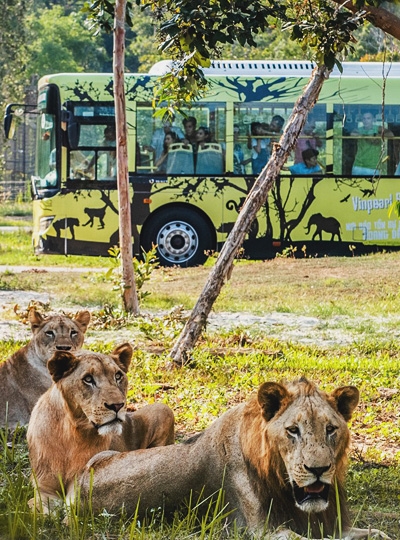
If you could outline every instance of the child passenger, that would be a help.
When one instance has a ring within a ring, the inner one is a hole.
[[[322,170],[320,166],[317,162],[317,158],[319,153],[318,151],[312,148],[308,148],[302,152],[303,162],[295,164],[289,167],[289,171],[294,175],[305,175],[322,173]]]

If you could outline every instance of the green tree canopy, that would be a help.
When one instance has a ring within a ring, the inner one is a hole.
[[[40,76],[54,72],[63,72],[102,71],[102,66],[108,57],[100,39],[94,39],[92,33],[84,24],[84,17],[81,13],[73,11],[66,16],[64,7],[55,5],[49,9],[45,9],[31,14],[26,18],[30,36],[27,48],[29,56],[29,62],[27,66],[27,74]]]
[[[26,55],[25,46],[26,40],[24,18],[26,11],[26,4],[24,0],[0,0],[0,7],[2,15],[0,25],[0,48],[1,52],[0,75],[0,102],[6,102],[11,99],[16,95],[21,95],[24,84],[24,75],[23,71],[26,60]]]

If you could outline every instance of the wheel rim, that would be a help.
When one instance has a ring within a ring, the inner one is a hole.
[[[177,264],[181,264],[190,260],[196,252],[199,246],[199,240],[196,230],[189,223],[177,220],[169,222],[162,227],[158,233],[156,240],[160,254],[169,262]]]

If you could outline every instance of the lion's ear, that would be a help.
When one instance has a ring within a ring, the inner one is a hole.
[[[79,325],[84,333],[85,333],[89,324],[91,319],[91,315],[89,311],[80,311],[75,315],[74,319]]]
[[[359,391],[356,387],[352,386],[344,386],[346,387],[341,387],[335,390],[331,393],[331,397],[333,398],[336,403],[337,409],[339,413],[343,416],[346,421],[350,420],[354,410],[358,404],[359,400]]]
[[[30,308],[28,314],[28,319],[30,323],[32,332],[35,332],[42,324],[44,320],[44,317],[34,308]]]
[[[48,369],[54,382],[57,382],[71,373],[76,367],[79,361],[72,353],[65,351],[56,351],[52,357],[47,364]]]
[[[128,371],[131,362],[133,351],[132,346],[128,343],[124,343],[124,344],[117,346],[111,354],[112,356],[116,357],[116,361],[118,362],[125,373]]]
[[[288,390],[282,385],[274,382],[266,382],[261,385],[258,391],[258,400],[259,404],[263,411],[264,418],[268,421],[272,419],[282,406],[285,399],[288,398],[289,394]]]

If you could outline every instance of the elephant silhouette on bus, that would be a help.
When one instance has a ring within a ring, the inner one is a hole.
[[[312,239],[313,241],[317,238],[322,241],[322,232],[330,233],[332,242],[335,238],[336,235],[339,242],[341,239],[340,230],[341,226],[339,222],[336,218],[332,217],[324,217],[321,213],[317,213],[310,216],[307,227],[305,227],[307,235],[310,234],[310,230],[312,226],[316,226]]]

